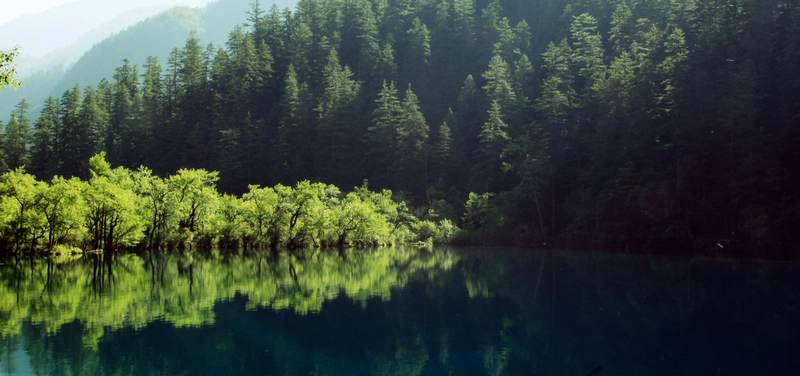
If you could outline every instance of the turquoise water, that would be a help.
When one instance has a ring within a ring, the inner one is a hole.
[[[4,260],[0,270],[0,374],[89,375],[592,375],[796,375],[800,366],[800,284],[800,265],[793,263],[616,255],[598,253],[542,252],[494,248],[440,249],[425,251],[406,249],[337,252],[253,253],[213,253],[99,256],[52,260]]]

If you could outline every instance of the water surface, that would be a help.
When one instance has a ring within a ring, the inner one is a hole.
[[[800,266],[792,263],[555,252],[491,248],[456,249],[440,248],[433,250],[397,249],[336,252],[314,251],[287,253],[212,253],[97,256],[51,260],[4,260],[0,270],[0,374],[111,375],[126,374],[211,375],[234,374],[279,375],[720,375],[795,374],[800,367],[800,298],[797,290]]]

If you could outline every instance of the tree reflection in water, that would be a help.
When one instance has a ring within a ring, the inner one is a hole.
[[[722,374],[775,374],[800,367],[793,349],[800,347],[800,300],[794,290],[799,264],[558,252],[547,252],[486,248],[437,250],[391,249],[335,252],[251,253],[125,254],[56,261],[21,259],[0,266],[0,372],[48,374],[193,374],[362,375],[583,375],[591,373],[627,375]]]
[[[420,271],[431,272],[452,267],[458,258],[450,251],[420,251],[412,249],[388,250],[328,252],[317,250],[291,253],[175,254],[154,253],[141,255],[131,254],[89,256],[76,260],[18,260],[0,270],[0,335],[7,337],[18,335],[25,321],[44,327],[48,334],[54,334],[67,324],[79,322],[85,330],[84,338],[86,347],[95,347],[106,329],[141,328],[155,320],[167,322],[177,327],[193,327],[215,323],[214,306],[217,302],[230,300],[239,294],[247,297],[247,309],[266,308],[291,311],[301,315],[319,312],[325,302],[343,295],[354,301],[364,303],[373,296],[388,301],[393,289],[403,287],[411,276]]]

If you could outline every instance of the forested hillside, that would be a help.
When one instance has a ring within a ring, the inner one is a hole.
[[[783,252],[800,220],[800,99],[800,3],[789,0],[300,0],[295,11],[263,11],[256,2],[249,13],[247,25],[233,30],[225,46],[211,46],[194,36],[162,62],[154,58],[141,66],[122,64],[113,76],[90,87],[76,87],[46,102],[39,119],[30,120],[26,103],[21,103],[8,121],[2,141],[5,168],[24,166],[42,180],[57,175],[86,177],[88,157],[103,149],[111,163],[134,168],[144,163],[163,175],[185,167],[220,170],[223,191],[243,193],[249,184],[291,184],[306,178],[348,187],[360,186],[365,179],[372,188],[390,188],[415,205],[458,220],[469,235],[462,240],[647,249],[670,246],[674,250],[731,249],[735,252]]]

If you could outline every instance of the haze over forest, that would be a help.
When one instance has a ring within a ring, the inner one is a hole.
[[[62,4],[37,13],[25,14],[0,24],[0,49],[19,47],[18,68],[19,79],[26,84],[21,88],[0,92],[0,113],[8,113],[20,99],[26,98],[36,110],[48,95],[56,94],[75,84],[88,85],[113,74],[113,68],[126,58],[141,65],[147,56],[166,57],[170,49],[184,41],[191,32],[196,32],[205,40],[222,44],[233,26],[244,22],[250,0],[145,0],[141,1],[101,0],[70,0]],[[280,0],[268,2],[281,7],[294,6],[295,0]]]

